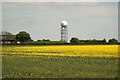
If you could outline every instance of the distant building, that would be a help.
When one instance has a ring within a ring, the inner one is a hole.
[[[16,35],[12,35],[11,33],[7,32],[2,32],[0,35],[0,43],[15,43],[15,39]]]

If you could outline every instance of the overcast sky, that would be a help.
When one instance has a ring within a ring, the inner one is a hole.
[[[116,2],[120,1],[120,0],[0,0],[3,2]]]
[[[60,27],[60,23],[62,20],[66,20],[68,23],[68,37],[69,41],[72,37],[76,37],[80,39],[103,39],[118,38],[118,3],[116,2],[3,2],[2,5],[3,14],[2,15],[2,21],[3,25],[2,30],[5,31],[12,32],[10,33],[16,34],[21,31],[24,31],[29,32],[33,40],[43,39],[43,38],[52,40],[57,41],[61,39]]]

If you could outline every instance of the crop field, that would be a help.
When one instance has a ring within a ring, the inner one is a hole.
[[[66,46],[3,46],[2,49],[2,77],[5,78],[118,78],[118,45],[83,45],[77,46],[79,45],[74,46],[70,46],[64,45]]]

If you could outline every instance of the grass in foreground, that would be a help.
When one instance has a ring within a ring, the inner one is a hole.
[[[3,54],[2,59],[3,63],[2,65],[3,69],[2,74],[3,78],[117,78],[118,76],[118,62],[117,51],[116,51],[118,46],[112,46],[108,45],[110,46],[58,46],[52,46],[40,47],[36,46],[28,47],[17,47],[13,46],[13,47],[4,46],[3,49]],[[47,55],[44,54],[49,54]],[[99,54],[100,56],[97,55]],[[87,56],[84,56],[85,55]],[[92,56],[93,55],[95,56]],[[105,56],[106,55],[108,56]],[[111,55],[113,56],[110,56]]]

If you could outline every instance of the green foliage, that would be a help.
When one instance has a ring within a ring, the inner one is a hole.
[[[106,39],[103,39],[102,42],[106,43],[107,42]]]
[[[45,41],[40,40],[36,41],[30,41],[22,43],[17,44],[19,43],[14,43],[6,44],[8,43],[5,44],[5,43],[1,45],[70,45],[71,44],[66,42],[60,41]]]
[[[109,39],[108,43],[111,44],[117,44],[118,42],[118,40],[114,38],[113,39]]]
[[[77,38],[74,37],[70,40],[71,44],[87,44],[85,45],[92,44],[107,44],[106,39],[100,40],[92,39],[94,40],[80,40]]]
[[[43,41],[41,40],[36,40],[39,41]]]
[[[61,45],[68,44],[66,42],[58,41],[31,41],[33,42],[29,42],[21,43],[21,45]]]
[[[45,41],[50,41],[50,39],[45,39],[41,40],[37,40],[38,42]]]
[[[70,40],[71,44],[87,44],[85,45],[97,44],[97,45],[100,44],[107,44],[107,43],[106,39],[100,40],[92,39],[94,40],[79,40],[78,38],[74,38],[74,37]]]
[[[29,33],[25,32],[26,31],[23,31],[19,32],[16,36],[16,41],[19,41],[23,43],[28,41],[32,41]]]
[[[50,41],[50,39],[44,39],[41,41]]]
[[[79,39],[75,37],[74,37],[69,41],[72,43],[79,43]]]

